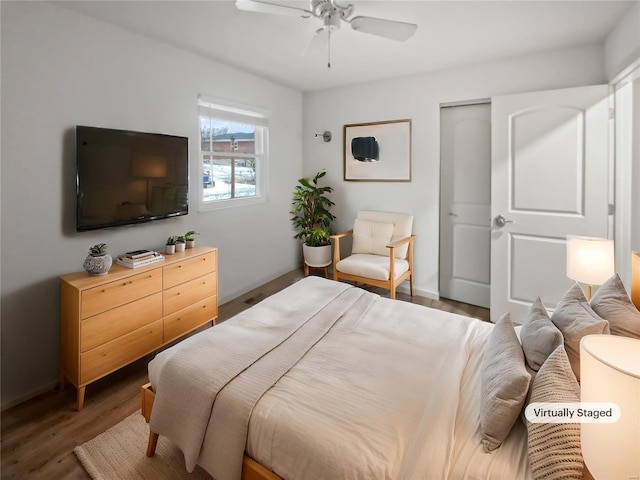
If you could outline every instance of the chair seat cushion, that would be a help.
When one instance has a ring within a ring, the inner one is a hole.
[[[389,280],[389,264],[390,260],[388,256],[384,256],[367,254],[354,254],[340,261],[336,264],[336,268],[339,272],[368,278],[378,280]],[[398,278],[410,268],[407,260],[395,258],[394,263],[394,269],[395,277]]]

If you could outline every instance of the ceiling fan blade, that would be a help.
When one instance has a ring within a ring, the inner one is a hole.
[[[328,44],[328,30],[324,28],[319,28],[314,34],[311,40],[305,49],[302,53],[302,56],[311,56],[318,55],[324,52]]]
[[[260,0],[235,0],[235,5],[239,10],[262,13],[297,16],[307,18],[313,15],[312,12],[302,9],[285,5],[277,4],[272,3]]]
[[[415,32],[417,28],[416,24],[376,18],[363,16],[352,17],[349,23],[354,30],[371,34],[400,41],[405,41],[411,37]]]

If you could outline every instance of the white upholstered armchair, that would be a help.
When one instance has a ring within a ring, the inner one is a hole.
[[[334,243],[333,264],[334,281],[343,280],[371,285],[384,288],[390,290],[390,298],[395,299],[397,285],[408,279],[410,283],[410,292],[413,297],[413,246],[415,235],[412,236],[413,216],[408,214],[400,213],[369,211],[359,211],[355,220],[353,229],[348,231],[330,236]],[[340,239],[349,235],[353,235],[353,243],[351,255],[341,259],[340,248]]]

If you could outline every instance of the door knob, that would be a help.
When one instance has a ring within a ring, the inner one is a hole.
[[[499,214],[499,215],[495,217],[494,222],[496,226],[500,228],[504,227],[507,223],[514,223],[516,222],[512,220],[508,220],[501,214]]]

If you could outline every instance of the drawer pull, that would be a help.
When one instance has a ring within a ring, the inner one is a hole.
[[[178,265],[178,268],[182,268],[182,265]]]
[[[124,286],[129,285],[133,283],[133,281],[127,281],[129,282],[124,282],[122,285]]]

